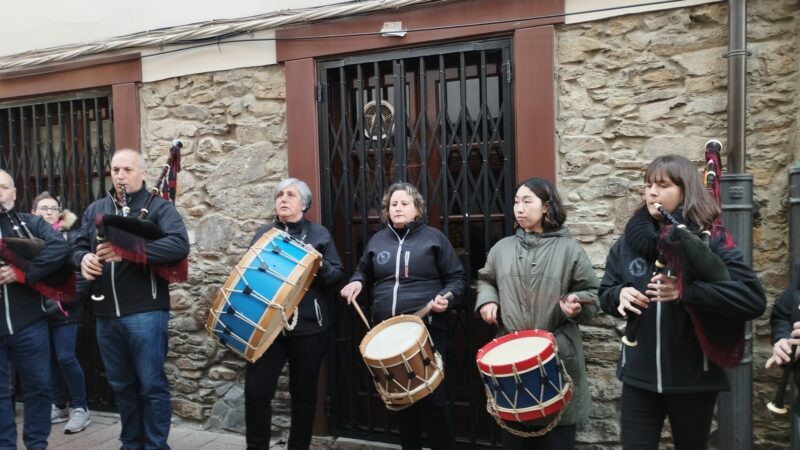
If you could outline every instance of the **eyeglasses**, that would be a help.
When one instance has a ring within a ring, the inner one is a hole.
[[[36,209],[44,213],[51,212],[57,213],[61,211],[61,208],[57,206],[49,207],[44,206],[46,207],[39,207]]]

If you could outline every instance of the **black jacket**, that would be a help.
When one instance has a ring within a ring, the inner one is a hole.
[[[710,248],[725,262],[731,281],[715,282],[690,281],[684,284],[683,296],[678,301],[652,302],[644,312],[637,336],[638,345],[634,347],[621,346],[622,350],[617,375],[624,383],[646,390],[667,393],[684,393],[728,390],[728,382],[724,371],[704,354],[687,307],[712,315],[720,320],[751,320],[763,314],[766,303],[763,290],[753,270],[744,263],[741,252],[734,247],[728,248],[724,245],[724,234],[710,242]],[[625,287],[631,286],[644,293],[654,270],[654,258],[641,255],[631,244],[632,236],[627,231],[613,246],[607,258],[605,272],[598,291],[602,310],[616,317],[621,317],[617,310],[620,292]]]
[[[165,234],[163,238],[147,242],[145,249],[146,265],[124,261],[103,264],[103,271],[100,281],[105,300],[93,302],[92,306],[96,316],[113,316],[120,317],[130,314],[154,310],[170,309],[168,282],[157,275],[150,265],[178,263],[188,256],[190,248],[187,231],[181,217],[172,204],[157,196],[150,204],[147,220],[157,224]],[[120,215],[121,211],[114,198],[113,188],[107,196],[92,203],[83,214],[81,233],[73,243],[73,263],[77,268],[86,253],[93,252],[96,247],[96,231],[95,220],[99,214],[111,214]],[[145,206],[150,195],[144,185],[138,191],[127,194],[130,216],[138,217],[140,210]]]
[[[285,223],[278,221],[260,227],[256,232],[250,244],[251,246],[266,232],[274,227],[287,232],[293,237],[310,244],[323,255],[323,263],[308,290],[299,304],[296,314],[299,314],[297,324],[293,330],[284,332],[290,336],[307,335],[321,333],[329,329],[332,323],[332,307],[331,302],[335,301],[332,294],[340,281],[344,278],[344,272],[337,250],[329,232],[324,226],[303,219],[295,223]]]
[[[794,262],[794,275],[790,286],[786,289],[775,303],[771,315],[770,320],[772,331],[772,337],[771,341],[773,344],[781,339],[790,339],[794,323],[800,320],[800,261]],[[800,364],[794,364],[792,369],[796,386],[800,389]]]
[[[25,283],[13,283],[0,286],[0,315],[0,336],[6,336],[14,334],[36,321],[44,318],[46,314],[43,296],[30,286],[45,279],[48,275],[69,262],[69,247],[62,237],[45,221],[40,217],[25,213],[19,213],[20,218],[25,222],[33,235],[44,240],[44,246],[42,250],[36,257],[29,261],[24,271]],[[0,213],[0,231],[3,237],[15,237],[12,225],[7,215]]]
[[[438,294],[452,293],[454,297],[449,303],[449,309],[457,307],[462,298],[465,288],[465,275],[463,267],[447,237],[439,230],[420,221],[416,221],[399,230],[389,226],[377,232],[369,241],[364,251],[357,268],[350,281],[360,281],[363,285],[363,292],[372,291],[372,303],[373,319],[376,323],[401,314],[413,313],[421,309]],[[446,327],[445,315],[432,313],[433,326],[440,328]]]

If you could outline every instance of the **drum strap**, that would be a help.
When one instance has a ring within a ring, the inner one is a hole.
[[[299,235],[296,239],[300,240],[301,242],[305,243],[307,237],[310,230],[310,221],[303,219],[301,219],[302,223]],[[291,235],[289,227],[289,224],[280,221],[276,219],[275,222],[275,227]]]

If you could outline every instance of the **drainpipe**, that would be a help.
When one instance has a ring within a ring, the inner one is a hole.
[[[746,174],[745,120],[746,108],[746,59],[749,54],[746,48],[746,0],[729,0],[729,46],[727,55],[728,61],[728,157],[728,172],[721,177],[721,195],[723,215],[723,222],[730,231],[747,264],[752,266],[753,189],[753,176]],[[751,450],[753,442],[752,411],[752,322],[747,322],[745,337],[745,351],[741,364],[735,368],[726,370],[732,391],[719,394],[719,419],[718,442],[720,450]]]

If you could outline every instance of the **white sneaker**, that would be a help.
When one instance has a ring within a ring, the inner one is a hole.
[[[69,419],[69,410],[67,407],[63,408],[59,408],[55,405],[51,405],[51,422],[52,424],[64,422]]]
[[[75,408],[70,415],[69,420],[64,428],[64,434],[74,434],[83,431],[86,427],[92,423],[88,410],[81,408]]]

